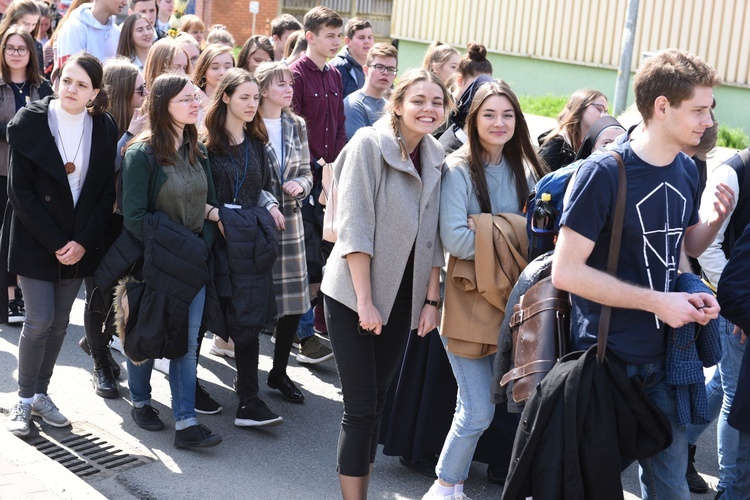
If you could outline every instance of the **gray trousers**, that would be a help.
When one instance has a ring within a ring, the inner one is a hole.
[[[26,317],[19,340],[18,374],[19,398],[29,398],[38,393],[46,393],[67,329],[71,309],[82,282],[82,278],[65,281],[61,284],[18,276],[23,291],[26,313]]]

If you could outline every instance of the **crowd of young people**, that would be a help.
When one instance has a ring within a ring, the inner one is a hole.
[[[515,90],[494,75],[483,44],[471,42],[465,55],[438,41],[427,50],[422,68],[399,73],[397,48],[374,40],[372,24],[358,17],[347,21],[328,7],[314,7],[301,21],[284,14],[271,22],[271,36],[250,36],[236,52],[234,37],[222,26],[207,27],[198,16],[171,17],[171,0],[129,0],[129,17],[118,27],[114,17],[126,5],[110,0],[73,5],[59,21],[45,4],[16,0],[5,9],[0,27],[0,193],[7,194],[0,257],[6,259],[7,323],[19,323],[18,398],[6,425],[15,436],[28,436],[33,415],[58,428],[71,424],[47,393],[73,304],[83,282],[86,291],[85,336],[79,344],[93,357],[93,388],[100,397],[118,398],[120,370],[107,344],[115,337],[125,355],[133,421],[147,431],[163,430],[165,423],[151,404],[150,377],[157,359],[168,358],[176,447],[216,447],[223,438],[198,421],[198,414],[223,410],[196,380],[204,332],[213,335],[211,353],[236,359],[237,426],[277,426],[285,421],[261,399],[258,364],[261,332],[273,333],[274,357],[265,384],[293,403],[304,403],[305,395],[286,372],[293,346],[300,364],[336,361],[344,402],[337,466],[343,498],[365,499],[379,443],[413,469],[436,478],[424,498],[465,499],[464,486],[472,459],[489,463],[488,479],[502,483],[518,419],[490,401],[498,322],[481,308],[456,312],[474,291],[456,287],[457,266],[480,267],[476,242],[494,238],[486,213],[522,221],[525,201],[542,175],[592,155],[573,181],[552,272],[556,286],[571,291],[580,324],[573,324],[575,346],[586,349],[596,337],[597,303],[616,306],[609,350],[635,375],[650,374],[655,383],[646,390],[670,419],[675,411],[663,381],[664,329],[717,318],[719,308],[712,294],[672,294],[683,240],[686,254],[697,257],[724,232],[739,186],[715,181],[700,201],[695,163],[681,151],[693,153],[713,123],[715,71],[695,56],[675,50],[655,56],[636,76],[636,103],[644,123],[614,141],[628,168],[628,238],[639,243],[623,253],[617,278],[599,272],[612,201],[612,158],[596,151],[624,130],[609,116],[607,96],[594,90],[576,91],[560,115],[557,127],[540,137],[537,153]],[[687,431],[673,422],[673,445],[641,466],[644,499],[686,491]],[[681,210],[649,213],[651,227],[664,222],[678,234],[660,268],[642,254],[649,237],[639,229],[636,204],[667,183],[685,200]],[[730,498],[743,497],[733,462],[720,484]],[[412,393],[442,392],[428,401],[429,418],[415,414]],[[335,243],[322,238],[326,209],[335,199]],[[444,310],[441,271],[448,261],[446,298]],[[746,466],[723,442],[723,457]],[[432,429],[425,443],[415,443],[421,427]],[[482,452],[481,437],[492,436],[491,452]],[[740,373],[725,369],[720,384]],[[641,331],[627,336],[637,318]]]

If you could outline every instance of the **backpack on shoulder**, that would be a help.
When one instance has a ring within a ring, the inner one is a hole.
[[[501,387],[513,381],[512,394],[514,402],[519,403],[527,400],[538,385],[559,359],[570,352],[570,306],[569,293],[555,288],[549,276],[532,285],[514,306],[510,324],[512,336],[512,348],[511,355],[513,368],[501,377]],[[537,184],[527,203],[527,227],[530,243],[529,253],[530,261],[553,250],[559,232],[565,192],[572,177],[584,160],[581,160],[544,176]],[[624,216],[626,188],[625,168],[621,156],[614,152],[608,152],[618,160],[619,181],[610,245],[615,250],[610,253],[607,270],[611,275],[616,272]],[[545,218],[544,227],[539,226],[543,211]],[[606,325],[609,320],[607,311]]]

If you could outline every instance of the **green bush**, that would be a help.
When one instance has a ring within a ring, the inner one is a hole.
[[[735,149],[742,149],[747,148],[750,144],[750,139],[746,133],[740,128],[734,128],[724,125],[719,125],[718,133],[717,146]]]
[[[520,96],[519,99],[522,110],[525,113],[553,118],[557,118],[557,116],[564,107],[570,96],[558,96],[549,94],[544,96]]]

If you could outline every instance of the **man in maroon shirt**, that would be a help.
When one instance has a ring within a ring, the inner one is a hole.
[[[302,21],[308,46],[306,52],[290,65],[294,80],[293,110],[306,120],[314,183],[311,195],[302,205],[302,214],[305,228],[306,254],[311,297],[317,297],[325,257],[321,254],[323,208],[318,202],[321,185],[321,164],[333,162],[346,143],[345,118],[343,104],[343,84],[339,72],[325,61],[337,54],[341,44],[343,21],[339,14],[330,8],[319,6],[307,12]],[[309,313],[301,318],[298,334],[300,341],[300,351],[297,357],[298,362],[312,364],[332,359],[333,354],[329,347],[320,342],[314,335]],[[321,332],[326,331],[321,302],[315,309],[315,329]],[[324,246],[323,251],[331,251]]]

